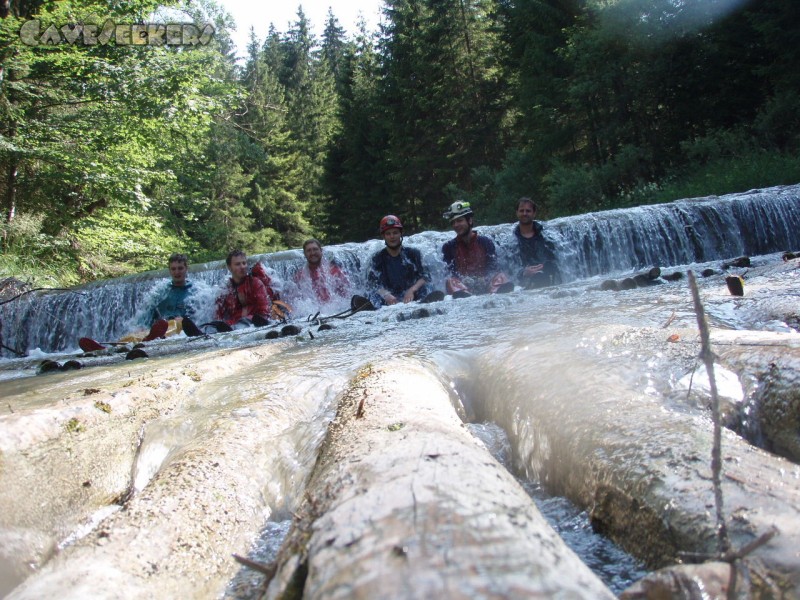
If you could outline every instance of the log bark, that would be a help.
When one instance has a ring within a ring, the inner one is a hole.
[[[552,530],[521,486],[463,426],[442,383],[429,371],[410,363],[363,368],[341,400],[307,489],[307,501],[279,555],[277,574],[266,591],[265,598],[439,598],[489,598],[534,597],[609,598],[614,596]]]
[[[765,341],[760,344],[722,348],[718,351],[721,361],[740,372],[742,380],[758,382],[753,391],[755,414],[749,416],[756,419],[761,433],[769,450],[796,463],[800,463],[800,347],[791,347],[786,337],[792,338],[797,336],[779,336],[775,334],[770,341]],[[743,414],[742,421],[748,417]]]

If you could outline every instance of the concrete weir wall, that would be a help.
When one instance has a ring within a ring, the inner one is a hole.
[[[521,486],[468,431],[452,407],[448,391],[432,372],[409,360],[362,368],[340,400],[336,417],[331,425],[307,489],[306,500],[278,557],[277,571],[264,596],[268,598],[302,597],[307,598],[498,598],[527,597],[614,598],[613,594],[573,553],[547,523]]]

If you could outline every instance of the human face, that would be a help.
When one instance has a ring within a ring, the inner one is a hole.
[[[395,249],[400,247],[402,243],[402,231],[398,228],[390,228],[385,231],[383,235],[386,246],[391,249]]]
[[[246,256],[235,256],[231,259],[231,263],[228,267],[234,282],[239,283],[246,277],[248,270]]]
[[[169,263],[169,269],[173,285],[178,286],[184,286],[186,283],[188,268],[186,264],[182,262],[177,261]]]
[[[535,216],[535,212],[531,204],[527,202],[522,202],[524,203],[520,203],[517,209],[517,217],[520,223],[523,224],[528,225],[532,223]]]
[[[470,225],[468,219],[465,217],[458,217],[452,221],[452,227],[457,236],[461,237],[469,233],[470,229]]]
[[[303,250],[304,255],[309,265],[316,266],[320,264],[322,256],[322,248],[315,243],[308,243]]]

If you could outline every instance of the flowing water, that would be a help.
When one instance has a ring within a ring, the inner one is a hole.
[[[79,355],[74,343],[80,335],[113,340],[136,321],[136,307],[167,282],[163,271],[4,305],[1,314],[6,345],[26,350],[32,357],[1,361],[0,451],[5,468],[28,468],[24,459],[5,460],[15,451],[34,459],[28,478],[0,491],[6,515],[0,518],[0,596],[28,578],[18,597],[86,592],[109,597],[129,584],[123,576],[84,559],[74,581],[53,568],[46,577],[29,577],[48,562],[64,560],[63,571],[71,569],[67,549],[91,532],[105,528],[111,541],[150,521],[137,521],[137,509],[167,520],[125,544],[133,557],[173,543],[178,522],[185,517],[211,529],[230,528],[225,537],[239,554],[266,561],[273,557],[303,496],[303,489],[341,392],[360,367],[403,359],[423,362],[450,389],[454,406],[492,453],[515,474],[568,544],[617,593],[647,571],[641,563],[592,531],[585,510],[559,495],[568,474],[545,468],[542,461],[553,451],[547,429],[558,416],[538,414],[536,397],[612,396],[634,390],[656,411],[676,408],[678,382],[694,369],[695,361],[619,340],[664,327],[697,328],[686,280],[617,292],[599,291],[602,278],[622,277],[658,264],[664,271],[715,268],[717,274],[698,280],[713,327],[793,332],[781,318],[787,302],[796,307],[797,269],[749,281],[747,300],[729,295],[718,261],[751,254],[754,266],[780,263],[779,251],[800,249],[800,186],[563,219],[548,223],[567,282],[556,288],[395,307],[331,322],[336,328],[320,332],[304,316],[336,313],[347,305],[346,299],[324,306],[292,296],[291,272],[302,262],[299,250],[262,257],[295,309],[300,336],[265,340],[263,330],[214,335],[207,339],[174,338],[151,343],[151,358],[128,362],[119,357],[82,358],[85,369],[36,375],[40,357],[62,361]],[[207,583],[197,583],[190,595],[246,597],[260,580],[250,570],[233,568],[229,553],[221,557],[186,538],[186,562],[208,561]],[[367,259],[381,245],[374,242],[325,249],[350,270],[354,292],[361,289]],[[441,284],[444,271],[437,249],[452,234],[431,232],[410,236],[404,243],[421,248],[436,283]],[[94,427],[107,418],[97,397],[105,400],[112,416],[141,410],[137,447],[131,449],[122,420],[114,431],[93,435]],[[207,301],[225,276],[218,263],[193,267],[192,278]],[[510,225],[482,228],[496,239],[504,259],[510,260]],[[67,432],[73,436],[67,459],[52,441]],[[185,500],[199,512],[179,511]],[[698,408],[684,403],[679,410],[700,413]]]

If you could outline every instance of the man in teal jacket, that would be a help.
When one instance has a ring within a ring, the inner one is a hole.
[[[149,341],[171,335],[182,330],[189,336],[202,335],[202,331],[191,321],[193,310],[187,303],[193,292],[192,285],[187,281],[188,267],[188,260],[185,255],[176,253],[170,256],[168,262],[171,278],[171,282],[164,295],[160,296],[153,308],[148,308],[137,319],[141,326],[150,328],[146,335],[141,332],[134,332],[123,338],[122,341]],[[81,349],[88,352],[104,349],[103,345],[92,338],[84,337],[79,340],[78,344]],[[175,319],[170,330],[170,319]]]
[[[193,316],[193,309],[186,303],[193,293],[192,284],[187,281],[188,269],[188,260],[184,254],[172,254],[168,262],[171,279],[171,283],[166,292],[153,309],[150,318],[151,323],[159,319],[172,319],[176,317],[186,318]]]

